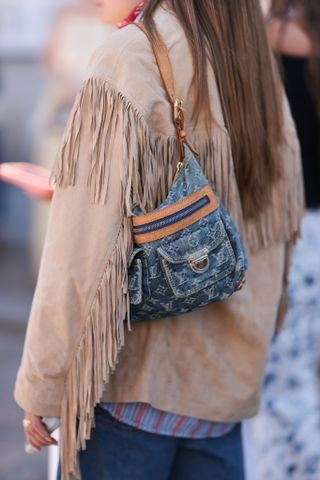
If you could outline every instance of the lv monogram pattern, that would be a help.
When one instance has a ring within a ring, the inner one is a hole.
[[[213,211],[181,230],[158,240],[148,242],[135,247],[129,262],[129,287],[132,321],[152,320],[189,312],[207,305],[227,298],[234,293],[244,277],[247,267],[247,255],[239,232],[219,200],[219,207]],[[186,157],[166,200],[156,210],[169,206],[202,188],[208,183],[195,157],[186,146]],[[134,215],[143,215],[137,208]]]

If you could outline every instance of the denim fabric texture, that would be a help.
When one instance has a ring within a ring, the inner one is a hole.
[[[129,288],[131,308],[131,320],[134,322],[157,319],[189,312],[212,303],[226,299],[234,293],[244,277],[247,267],[247,255],[239,231],[215,193],[220,206],[215,210],[189,226],[164,238],[135,246],[129,264]],[[158,210],[173,204],[209,184],[196,158],[189,148],[185,146],[185,159],[166,200],[159,206]],[[205,258],[204,268],[194,271],[190,265],[190,261]],[[142,212],[136,209],[134,215],[142,215]]]
[[[95,427],[92,431],[91,438],[87,443],[87,448],[79,453],[79,462],[82,480],[209,480],[244,480],[244,473],[241,430],[241,425],[237,424],[231,432],[219,438],[199,439],[183,439],[148,433],[127,425],[113,418],[109,413],[98,406],[95,410]],[[61,472],[59,467],[57,479],[61,480]]]

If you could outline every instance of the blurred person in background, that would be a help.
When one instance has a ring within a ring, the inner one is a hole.
[[[41,57],[41,62],[48,75],[48,80],[34,115],[34,128],[33,159],[35,163],[50,169],[56,157],[66,123],[68,117],[77,92],[82,82],[91,55],[105,39],[107,27],[97,23],[97,8],[93,0],[79,0],[78,2],[61,9],[53,24],[48,40]],[[37,273],[46,228],[49,209],[49,204],[42,202],[34,202],[32,214],[32,235],[31,250],[34,272]]]
[[[3,107],[4,103],[3,98],[2,73],[1,58],[0,60],[0,164],[4,162],[3,141],[3,137],[4,115],[4,109]],[[0,221],[3,221],[3,217],[5,210],[5,197],[4,193],[5,185],[0,179]],[[1,246],[1,234],[0,236],[0,248]]]
[[[267,23],[267,29],[271,44],[281,62],[286,90],[297,129],[302,155],[307,211],[302,223],[302,237],[294,252],[294,260],[290,276],[289,299],[289,311],[285,321],[285,328],[274,340],[267,369],[264,395],[260,414],[250,425],[252,447],[255,452],[257,475],[258,480],[285,480],[289,479],[320,480],[320,383],[319,372],[320,350],[320,4],[319,0],[273,0]]]
[[[287,276],[291,247],[297,236],[303,211],[303,195],[298,141],[264,31],[261,10],[257,0],[240,0],[235,2],[196,0],[151,0],[147,2],[98,0],[102,21],[124,27],[109,34],[106,44],[94,54],[88,76],[77,97],[52,174],[55,186],[45,243],[22,360],[15,388],[15,399],[25,411],[25,435],[31,445],[38,449],[54,443],[41,423],[42,416],[61,416],[61,453],[63,480],[80,476],[78,458],[82,480],[143,480],[244,479],[241,432],[241,420],[256,414],[265,361],[271,338],[283,321]],[[142,11],[149,34],[158,29],[168,48],[178,95],[186,101],[187,136],[200,152],[199,159],[208,177],[241,229],[249,252],[249,270],[245,288],[229,300],[213,304],[189,314],[133,325],[130,333],[124,322],[129,312],[127,267],[132,249],[131,215],[134,207],[150,213],[164,201],[172,184],[175,164],[181,148],[172,119],[172,113],[149,42],[140,29],[126,24],[139,17]]]
[[[270,8],[270,0],[260,0],[260,3],[264,14],[268,13],[268,12]]]

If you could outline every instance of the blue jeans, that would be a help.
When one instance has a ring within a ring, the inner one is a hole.
[[[241,424],[236,425],[230,433],[218,438],[201,439],[191,440],[148,433],[125,424],[115,419],[105,410],[98,406],[95,411],[96,427],[92,430],[91,438],[87,443],[87,450],[79,452],[79,460],[82,480],[244,480],[244,475],[241,434]]]

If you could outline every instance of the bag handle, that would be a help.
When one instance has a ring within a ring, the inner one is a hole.
[[[169,101],[172,107],[173,120],[176,128],[181,147],[182,157],[184,157],[184,151],[183,144],[186,144],[195,155],[197,155],[197,153],[187,140],[186,136],[187,136],[185,128],[185,116],[183,106],[183,101],[175,96],[173,73],[171,63],[169,57],[167,48],[159,33],[158,32],[155,39],[152,38],[145,25],[141,22],[133,22],[132,25],[136,25],[147,37],[151,45],[165,90]],[[177,167],[181,168],[181,162],[179,162]]]

